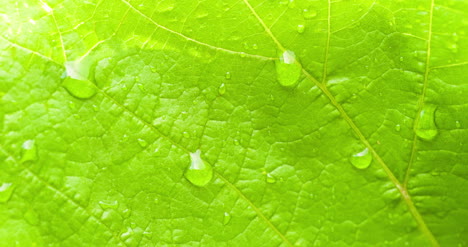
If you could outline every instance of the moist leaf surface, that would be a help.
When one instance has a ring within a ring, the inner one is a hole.
[[[468,244],[468,179],[468,86],[466,79],[468,68],[467,3],[463,0],[379,1],[235,0],[220,1],[166,0],[159,1],[99,0],[82,1],[28,0],[16,1],[4,0],[0,13],[0,246],[415,246],[464,246]],[[190,154],[198,151],[204,165],[212,168],[212,179],[204,186],[194,186],[184,175],[191,163]],[[283,66],[284,58],[277,54],[294,54],[294,61]]]

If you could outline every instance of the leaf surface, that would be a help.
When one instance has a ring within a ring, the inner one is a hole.
[[[468,196],[468,145],[468,86],[466,79],[468,68],[467,1],[350,1],[264,0],[218,1],[164,0],[160,1],[98,0],[93,1],[7,0],[0,11],[0,129],[0,246],[430,246],[464,246],[468,244]],[[206,176],[195,185],[185,178],[206,173],[213,177],[205,186]],[[188,167],[211,170],[186,176]],[[193,161],[194,153],[201,156]]]

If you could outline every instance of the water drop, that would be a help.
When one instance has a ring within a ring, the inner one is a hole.
[[[235,139],[234,140],[234,145],[239,146],[237,145],[241,145],[240,144],[239,140]]]
[[[296,84],[301,74],[301,67],[296,60],[295,53],[291,51],[287,50],[280,55],[279,59],[275,61],[277,76],[279,83],[284,86],[292,86]]]
[[[397,188],[393,188],[386,191],[382,194],[383,198],[388,201],[392,201],[396,200],[400,198],[400,193]]]
[[[303,17],[306,19],[311,19],[317,16],[317,12],[314,10],[304,9],[303,12]]]
[[[100,111],[99,110],[99,107],[96,105],[92,105],[93,110],[96,112]]]
[[[88,99],[95,95],[97,91],[96,87],[93,83],[88,80],[75,79],[70,77],[66,77],[63,82],[63,85],[68,92],[73,96],[80,99]]]
[[[460,128],[461,126],[460,122],[458,121],[455,122],[456,128]]]
[[[271,184],[276,183],[276,178],[272,175],[269,173],[267,173],[266,176],[266,182]]]
[[[191,159],[191,163],[189,167],[185,171],[184,175],[188,181],[197,186],[203,187],[204,186],[208,184],[211,180],[213,176],[213,171],[211,165],[203,161],[200,156],[201,152],[202,151],[198,150],[195,152],[190,154]]]
[[[428,141],[432,140],[438,133],[438,131],[434,120],[436,107],[432,105],[426,105],[421,111],[419,117],[420,117],[415,131],[417,136],[422,139]]]
[[[76,109],[76,106],[74,102],[70,101],[68,105],[69,105],[69,108],[73,110],[74,109]]]
[[[139,89],[143,92],[146,92],[144,85],[140,83],[137,84],[137,85]]]
[[[10,198],[13,192],[14,188],[11,183],[3,183],[0,187],[0,203],[2,203],[7,202]]]
[[[364,169],[368,167],[371,163],[372,159],[372,156],[367,147],[364,150],[360,152],[355,154],[350,158],[350,163],[351,161],[352,165],[359,169]]]
[[[226,91],[226,88],[224,83],[223,83],[219,86],[218,91],[218,92],[220,95],[224,95]]]
[[[231,78],[231,73],[230,72],[226,72],[225,77],[226,80],[230,80]]]
[[[243,52],[241,52],[240,55],[241,58],[245,58],[246,56],[247,55]]]
[[[398,133],[401,129],[401,125],[400,124],[396,124],[395,127],[395,129]]]
[[[153,233],[149,231],[145,231],[143,232],[143,236],[144,236],[149,239],[152,239],[153,235]]]
[[[183,131],[183,137],[188,138],[190,138],[190,133],[185,131],[184,133]]]
[[[37,160],[37,149],[34,140],[26,140],[22,145],[22,157],[20,161],[23,163],[29,161],[33,161]]]
[[[231,218],[231,216],[228,212],[224,212],[224,215],[223,224],[226,225],[230,222]]]
[[[137,140],[140,146],[142,147],[146,147],[148,145],[147,141],[141,138],[140,138]]]
[[[118,207],[118,201],[99,201],[99,204],[102,209],[107,209],[111,208],[114,209]]]
[[[297,32],[301,34],[304,33],[305,29],[305,26],[301,24],[297,26]]]
[[[253,44],[252,47],[255,51],[256,50],[258,49],[258,45],[257,44]]]

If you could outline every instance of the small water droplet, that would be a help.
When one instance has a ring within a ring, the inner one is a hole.
[[[296,62],[296,57],[294,52],[287,50],[280,55],[279,59],[275,61],[277,76],[279,83],[284,86],[292,86],[296,84],[301,74],[301,67],[297,61]]]
[[[385,200],[389,201],[393,201],[399,199],[401,194],[400,193],[397,188],[393,188],[384,192],[383,195],[382,195]]]
[[[257,44],[253,44],[252,47],[255,51],[256,50],[258,49],[258,45]]]
[[[235,139],[234,138],[234,143],[236,146],[240,145],[240,144],[239,140]]]
[[[8,201],[10,199],[13,192],[14,188],[12,185],[12,183],[3,183],[0,187],[0,203],[4,203]]]
[[[269,173],[267,173],[266,176],[266,182],[271,184],[276,183],[277,180],[276,177],[275,177]]]
[[[352,165],[359,169],[364,169],[370,166],[372,160],[372,156],[367,147],[364,150],[360,152],[355,154],[350,158],[350,163],[351,161]]]
[[[93,110],[96,112],[100,111],[99,110],[99,107],[96,105],[92,105]]]
[[[396,124],[395,127],[395,129],[398,133],[401,129],[401,125],[400,124]]]
[[[231,218],[231,216],[228,212],[224,212],[223,224],[226,225],[230,222]]]
[[[197,186],[202,187],[208,184],[211,180],[213,176],[213,171],[211,165],[203,161],[200,156],[202,151],[198,150],[196,152],[192,153],[190,153],[191,161],[190,165],[186,170],[184,174],[184,175],[188,181]]]
[[[118,207],[118,201],[109,201],[105,200],[103,201],[99,201],[99,206],[103,209],[114,209]]]
[[[306,19],[311,19],[317,16],[317,12],[314,10],[304,9],[303,12],[303,17]]]
[[[37,160],[37,148],[34,140],[26,140],[22,145],[22,157],[20,161],[23,163],[29,161],[33,161]]]
[[[190,138],[190,133],[185,131],[183,133],[183,137],[188,138]]]
[[[226,72],[225,77],[226,80],[230,80],[231,78],[231,73],[230,72]]]
[[[420,117],[415,131],[417,136],[422,139],[428,141],[432,140],[438,133],[437,126],[436,128],[435,121],[435,113],[436,107],[432,105],[426,105],[421,111],[419,117]]]
[[[224,95],[226,92],[226,88],[224,83],[223,83],[219,86],[218,91],[218,92],[220,95]]]
[[[460,128],[461,126],[460,122],[458,121],[455,122],[456,128]]]
[[[152,239],[153,233],[149,231],[144,231],[143,233],[143,237],[144,236],[149,239]]]
[[[240,55],[241,58],[245,58],[246,56],[247,55],[243,52],[241,52]]]
[[[96,87],[93,83],[88,80],[84,80],[76,79],[70,77],[66,77],[63,81],[63,85],[68,92],[73,96],[80,99],[88,99],[95,95],[97,91]]]
[[[70,101],[68,105],[69,105],[69,108],[73,110],[74,109],[76,109],[76,106],[74,102]]]
[[[148,145],[147,141],[141,138],[140,138],[137,140],[140,146],[142,147],[146,147]]]
[[[301,24],[297,26],[297,32],[301,34],[304,33],[305,29],[305,26]]]
[[[139,89],[143,92],[146,92],[145,86],[143,84],[139,83],[137,85]]]

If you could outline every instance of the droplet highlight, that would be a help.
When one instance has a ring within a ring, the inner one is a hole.
[[[401,129],[401,125],[400,124],[396,124],[395,127],[395,129],[398,133]]]
[[[352,156],[350,159],[351,164],[355,167],[359,169],[364,169],[370,166],[370,165],[372,161],[372,156],[367,147],[364,150],[360,152],[353,155]]]
[[[75,79],[70,77],[66,77],[63,81],[62,85],[63,85],[68,92],[73,96],[80,99],[88,99],[95,95],[97,91],[96,87],[93,83],[88,80]]]
[[[432,140],[438,133],[437,126],[436,128],[435,121],[435,114],[436,106],[432,105],[427,105],[422,109],[419,116],[419,120],[415,131],[417,136],[422,139],[428,141]]]
[[[192,183],[193,185],[201,187],[206,186],[211,180],[213,176],[213,170],[210,164],[204,162],[200,156],[202,151],[198,150],[196,152],[192,153],[190,153],[191,161],[190,165],[186,170],[184,174],[184,175],[188,181]]]
[[[230,72],[226,72],[225,77],[226,80],[230,80],[231,78],[231,73]]]
[[[12,183],[3,183],[0,187],[0,203],[4,203],[6,202],[10,199],[13,192],[14,188],[12,185]]]
[[[37,148],[34,140],[26,140],[22,145],[22,154],[21,163],[24,163],[28,161],[33,161],[37,160],[38,157],[37,152]]]
[[[277,76],[278,81],[281,85],[286,87],[295,85],[300,77],[301,73],[301,65],[297,62],[296,57],[294,51],[286,50],[280,55],[278,60],[275,61]]]

